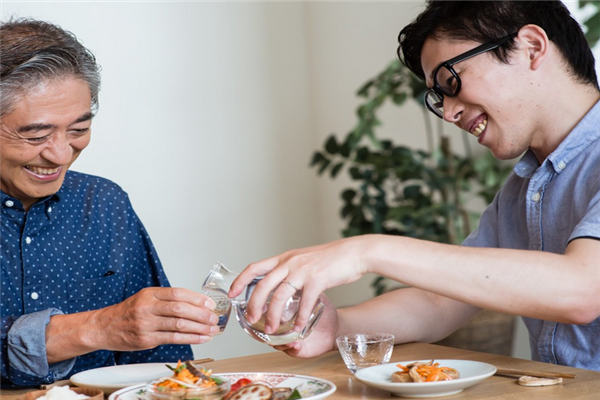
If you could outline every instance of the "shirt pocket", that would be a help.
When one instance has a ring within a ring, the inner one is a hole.
[[[97,278],[79,279],[73,280],[68,283],[69,312],[72,313],[93,310],[102,308],[119,303],[124,299],[124,295],[125,281],[123,273],[116,272],[114,274]]]

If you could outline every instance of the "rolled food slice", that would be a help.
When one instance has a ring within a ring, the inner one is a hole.
[[[270,400],[273,395],[273,391],[270,387],[260,384],[251,384],[242,387],[232,394],[229,398],[229,400]]]

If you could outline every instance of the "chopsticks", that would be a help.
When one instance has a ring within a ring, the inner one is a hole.
[[[576,378],[576,374],[571,374],[550,372],[538,371],[524,370],[501,368],[497,368],[495,375],[512,377],[529,376],[545,378],[565,378],[572,379]]]
[[[204,358],[202,359],[197,359],[192,361],[193,364],[202,363],[214,362],[213,361],[215,360],[212,358]]]

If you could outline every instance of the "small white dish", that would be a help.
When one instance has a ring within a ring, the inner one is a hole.
[[[417,361],[427,362],[428,360],[402,361],[370,367],[360,370],[355,375],[356,378],[367,385],[390,392],[395,396],[420,398],[449,396],[460,392],[465,389],[478,383],[491,376],[496,372],[496,368],[492,365],[486,363],[466,360],[437,359],[433,360],[441,366],[453,368],[459,371],[461,378],[449,381],[429,382],[396,383],[391,382],[391,375],[395,372],[400,371],[396,364],[401,364],[405,365]]]
[[[166,376],[173,375],[166,366],[168,364],[175,368],[176,364],[164,363],[143,363],[141,364],[132,364],[103,367],[80,372],[72,376],[70,379],[73,384],[83,388],[99,389],[108,395],[120,389],[134,385],[148,382]]]
[[[336,387],[332,382],[314,377],[300,375],[280,373],[217,373],[219,377],[228,379],[233,384],[238,380],[242,378],[250,379],[255,383],[265,383],[272,387],[289,387],[293,389],[297,389],[302,396],[302,400],[321,400],[326,398],[336,391]],[[108,400],[145,400],[147,397],[145,392],[146,384],[139,384],[116,391],[109,396]]]

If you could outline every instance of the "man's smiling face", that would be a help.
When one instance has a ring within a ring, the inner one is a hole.
[[[533,83],[528,62],[523,56],[524,51],[516,51],[511,55],[509,63],[501,63],[489,51],[459,63],[454,66],[462,82],[460,92],[454,97],[444,96],[443,103],[445,120],[472,134],[499,159],[509,159],[517,157],[529,147],[535,133],[538,129],[538,120],[531,117],[530,109],[535,108],[536,101],[530,89]],[[481,45],[477,42],[427,38],[421,54],[422,65],[426,76],[427,87],[433,87],[432,74],[439,64]]]
[[[14,106],[11,112],[0,120],[0,184],[3,192],[20,200],[27,211],[38,200],[56,193],[63,183],[66,172],[82,151],[89,144],[91,132],[91,97],[88,85],[80,79],[67,77],[43,83],[26,93]]]

